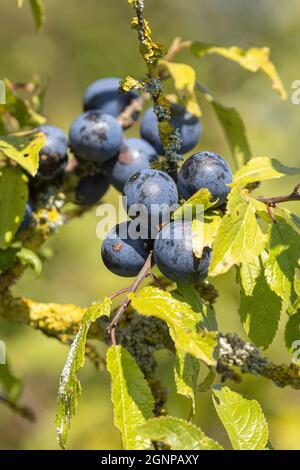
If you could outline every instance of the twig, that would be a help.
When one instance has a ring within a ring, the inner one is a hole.
[[[151,271],[150,276],[160,289],[164,290],[165,291],[166,291],[165,287],[162,284],[158,278],[157,278]]]
[[[191,46],[191,41],[182,41],[182,39],[180,37],[176,37],[171,44],[167,53],[164,58],[167,61],[171,62],[178,53],[182,50]]]
[[[121,318],[123,314],[130,304],[131,300],[128,295],[127,295],[123,302],[118,309],[111,322],[107,328],[107,332],[111,335],[112,343],[116,345],[115,329]],[[152,251],[148,257],[143,267],[133,283],[128,289],[128,293],[136,292],[140,285],[146,277],[148,277],[151,271],[152,261]]]
[[[296,185],[291,193],[287,195],[282,196],[268,197],[262,197],[258,199],[260,201],[266,204],[271,207],[276,207],[276,205],[281,203],[294,201],[298,201],[300,200],[300,196],[299,192],[300,188],[300,180]]]
[[[123,111],[118,118],[119,123],[121,124],[124,130],[125,130],[133,126],[136,122],[136,117],[142,112],[143,108],[146,103],[150,99],[150,95],[147,93],[142,93],[138,98],[133,100],[127,108]]]
[[[110,300],[113,300],[119,296],[123,294],[128,292],[129,288],[127,287],[122,289],[121,289],[116,292],[109,297]]]

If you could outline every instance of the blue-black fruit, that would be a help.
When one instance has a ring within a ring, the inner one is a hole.
[[[232,182],[232,173],[226,160],[217,154],[210,152],[201,152],[193,155],[186,160],[179,171],[178,178],[178,190],[184,199],[188,199],[200,189],[202,188],[206,188],[210,191],[213,200],[217,200],[215,207],[222,205],[225,202],[230,189],[227,185]]]
[[[75,191],[76,199],[76,203],[80,205],[87,206],[95,205],[105,194],[109,187],[109,181],[107,177],[102,173],[94,173],[81,178],[77,186]]]
[[[137,138],[129,138],[124,141],[117,159],[113,162],[110,174],[111,181],[114,187],[121,192],[123,191],[125,184],[129,178],[139,171],[150,168],[151,162],[157,158],[157,153],[153,147],[145,140]]]
[[[102,245],[101,253],[104,264],[110,271],[119,276],[126,277],[134,277],[140,272],[149,254],[149,244],[140,238],[133,239],[128,232],[130,229],[131,222],[124,222],[112,229],[105,239]]]
[[[174,180],[167,174],[161,171],[152,169],[145,169],[133,175],[126,183],[123,191],[125,208],[129,216],[133,217],[136,215],[131,212],[134,208],[140,208],[140,212],[143,214],[144,218],[155,224],[164,222],[170,218],[170,209],[174,206],[178,204],[178,191]]]
[[[107,78],[100,79],[91,84],[86,90],[84,96],[84,111],[93,110],[98,109],[115,117],[121,114],[127,106],[129,106],[132,100],[137,98],[138,94],[134,91],[130,91],[127,93],[122,93],[119,88],[121,78],[109,77]]]
[[[89,111],[76,118],[71,127],[70,132],[70,145],[75,155],[81,159],[95,162],[102,163],[117,155],[121,147],[123,139],[123,132],[121,127],[117,120],[112,116],[96,109],[95,111]]]
[[[180,132],[182,143],[179,153],[183,154],[188,152],[194,148],[199,142],[202,130],[201,124],[198,118],[190,113],[181,105],[173,104],[171,108],[171,124]],[[157,118],[152,107],[145,112],[141,124],[141,134],[142,138],[148,141],[156,150],[158,154],[163,155],[165,154],[162,143],[159,136],[158,123]]]
[[[63,173],[68,161],[67,153],[68,151],[68,139],[64,131],[54,126],[44,125],[38,128],[39,131],[43,132],[46,138],[46,141],[39,153],[39,168],[37,176],[37,180],[52,180]]]
[[[185,284],[191,284],[203,279],[207,276],[211,255],[211,250],[207,248],[204,249],[202,258],[197,258],[193,252],[193,244],[192,221],[180,221],[171,222],[161,230],[154,243],[154,260],[160,271],[169,279],[175,282]]]

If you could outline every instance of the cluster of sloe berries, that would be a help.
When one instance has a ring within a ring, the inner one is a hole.
[[[46,142],[40,153],[39,171],[31,186],[35,189],[63,178],[68,171],[68,147],[72,151],[74,158],[72,167],[80,176],[74,189],[76,204],[87,206],[95,205],[105,194],[110,184],[123,193],[126,210],[131,220],[115,227],[107,236],[102,245],[102,258],[107,268],[117,275],[128,277],[137,276],[152,249],[155,263],[164,275],[175,282],[186,283],[193,283],[206,277],[211,254],[210,249],[205,249],[201,260],[194,256],[192,246],[192,221],[178,221],[170,222],[170,214],[181,199],[187,200],[201,188],[208,188],[215,203],[214,207],[222,205],[226,200],[232,176],[228,163],[219,155],[209,152],[196,153],[188,158],[180,169],[177,183],[165,172],[153,168],[153,163],[165,152],[159,135],[157,118],[152,107],[148,109],[142,118],[140,128],[141,138],[125,138],[122,126],[118,118],[138,95],[133,91],[126,93],[119,92],[119,78],[105,78],[97,81],[88,87],[84,96],[84,112],[74,120],[70,128],[69,139],[61,129],[47,125],[39,127],[46,137]],[[174,103],[171,107],[171,123],[181,136],[181,146],[179,153],[184,154],[192,150],[199,142],[202,130],[200,121],[181,105]],[[137,214],[132,208],[142,206],[145,211],[144,216],[139,212],[139,225],[147,226],[146,235],[135,237]],[[19,231],[24,230],[31,221],[33,208],[31,202],[27,205],[25,217]]]

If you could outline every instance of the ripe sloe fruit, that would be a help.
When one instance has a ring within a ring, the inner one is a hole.
[[[169,175],[161,171],[152,169],[145,169],[133,175],[126,183],[122,194],[127,198],[125,200],[127,212],[132,216],[129,212],[132,205],[140,205],[145,209],[141,212],[152,222],[160,223],[164,220],[168,220],[169,216],[169,208],[175,204],[178,204],[178,191],[175,183]]]
[[[189,113],[183,106],[174,103],[171,108],[171,124],[180,131],[182,143],[179,153],[183,154],[193,149],[199,142],[201,135],[201,124],[198,118]],[[159,135],[157,118],[152,107],[145,112],[141,124],[141,134],[142,138],[148,141],[156,150],[158,154],[163,155],[165,154]]]
[[[203,255],[200,259],[196,257],[193,252],[192,237],[192,221],[181,221],[172,222],[164,227],[156,238],[154,245],[154,259],[156,264],[160,270],[166,277],[175,282],[186,284],[194,283],[205,278],[207,276],[211,255],[211,250],[207,248],[204,249]]]
[[[98,109],[115,117],[121,114],[127,106],[129,106],[132,100],[137,98],[138,94],[134,91],[130,91],[127,93],[123,93],[119,90],[120,78],[110,77],[98,80],[93,83],[86,89],[84,97],[84,111],[86,111]]]
[[[76,203],[80,205],[87,206],[96,204],[104,195],[107,191],[109,187],[109,182],[106,176],[102,173],[96,173],[90,175],[84,176],[79,182],[75,192],[76,194]]]
[[[133,277],[137,275],[143,266],[148,256],[149,252],[148,243],[141,238],[133,239],[126,233],[130,228],[131,222],[124,222],[112,229],[103,242],[101,253],[104,264],[110,271],[117,275],[124,277]]]
[[[122,144],[123,136],[122,128],[116,119],[112,116],[97,110],[93,111],[89,111],[79,116],[73,123],[70,130],[70,144],[73,151],[76,156],[84,160],[93,161],[99,163],[104,162],[117,155]]]
[[[193,155],[187,159],[180,169],[178,177],[178,189],[184,199],[188,199],[200,189],[203,188],[207,188],[212,195],[213,200],[218,198],[215,207],[222,205],[231,189],[226,185],[232,183],[232,173],[226,160],[217,154],[210,152],[201,152]]]
[[[39,131],[43,132],[46,138],[46,141],[39,153],[39,161],[38,180],[51,180],[55,178],[63,172],[67,164],[68,140],[66,135],[63,130],[54,126],[44,125],[38,128]]]
[[[127,180],[137,172],[150,167],[151,161],[157,158],[157,154],[154,148],[145,140],[137,138],[129,138],[124,141],[119,154],[116,160],[113,164],[110,175],[113,186],[121,192],[122,192]]]

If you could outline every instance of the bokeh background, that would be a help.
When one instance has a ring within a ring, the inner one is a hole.
[[[146,0],[146,12],[158,42],[169,44],[174,36],[229,45],[269,45],[272,49],[272,55],[290,95],[288,102],[281,102],[264,76],[251,74],[242,70],[236,65],[219,58],[210,57],[200,62],[191,57],[187,51],[181,54],[180,61],[186,61],[195,66],[199,77],[219,98],[224,104],[233,105],[239,109],[245,121],[254,156],[265,155],[275,157],[288,165],[299,165],[299,135],[300,107],[291,103],[291,83],[300,77],[299,42],[300,2],[296,0],[254,0],[250,2],[239,0]],[[28,5],[22,10],[17,9],[15,0],[0,0],[1,27],[0,32],[0,78],[7,77],[14,81],[27,81],[34,72],[49,80],[45,111],[51,124],[61,126],[67,131],[71,122],[81,111],[83,91],[89,83],[100,77],[133,75],[139,77],[144,73],[144,64],[138,53],[136,34],[129,28],[132,12],[126,0],[67,0],[46,0],[47,21],[43,33],[36,34]],[[13,327],[0,321],[0,337],[6,341],[10,360],[16,373],[24,379],[23,402],[31,406],[37,415],[37,422],[31,424],[17,417],[0,404],[0,449],[57,449],[54,423],[58,380],[67,355],[67,349],[54,340],[45,338],[41,333],[22,327]],[[56,257],[46,263],[42,276],[38,279],[29,271],[14,291],[41,301],[70,302],[85,306],[125,285],[124,281],[115,277],[104,268],[99,255],[101,242],[95,237],[97,218],[94,209],[90,214],[64,228],[49,243]],[[70,449],[120,449],[119,432],[114,428],[108,375],[105,371],[97,372],[88,362],[81,375],[83,394],[72,427],[69,444]],[[259,400],[268,419],[272,442],[276,449],[300,449],[300,394],[289,389],[281,390],[264,380],[249,377],[237,389],[246,395]],[[223,331],[237,330],[245,338],[238,319],[239,295],[232,272],[214,281],[220,292],[217,308],[218,320]],[[197,414],[194,420],[208,434],[229,447],[227,438],[216,416],[209,392],[197,397]],[[204,135],[199,148],[219,152],[233,164],[223,133],[209,107],[203,102],[204,118]],[[168,406],[170,412],[186,419],[190,405],[186,399],[176,396],[172,374],[173,358],[162,352],[158,357],[161,377],[170,394]],[[283,317],[276,340],[268,352],[278,362],[289,360],[282,343],[282,335],[285,321]],[[264,194],[279,194],[292,188],[293,178],[264,185],[260,191]],[[117,194],[112,188],[104,199],[117,203]],[[290,204],[290,208],[296,211],[298,206]]]

